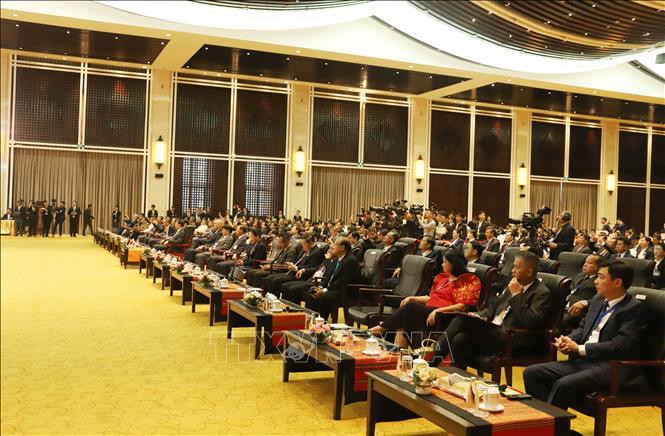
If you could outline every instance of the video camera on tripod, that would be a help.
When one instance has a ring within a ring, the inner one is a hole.
[[[541,257],[543,249],[547,246],[547,242],[539,238],[537,231],[538,229],[542,228],[544,220],[544,216],[551,214],[551,208],[543,205],[535,214],[528,212],[523,213],[521,219],[517,219],[509,218],[508,221],[511,224],[522,225],[528,232],[528,241],[524,244],[536,248]]]

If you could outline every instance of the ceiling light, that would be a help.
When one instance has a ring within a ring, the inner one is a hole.
[[[72,33],[68,30],[65,32],[68,34]]]
[[[260,74],[261,78],[263,75],[261,72]]]
[[[246,52],[246,56],[247,54],[249,57],[250,53],[251,52]]]
[[[116,36],[113,38],[117,40],[120,38],[117,36]]]
[[[512,38],[512,34],[507,35],[510,37],[508,38]]]
[[[596,4],[592,4],[592,7],[595,8],[596,6]]]
[[[204,46],[204,50],[208,50],[210,48],[206,46],[205,48]]]
[[[411,65],[407,66],[412,69],[414,67]]]
[[[551,91],[548,91],[548,95],[552,94],[551,93]]]
[[[429,75],[429,78],[431,79],[434,77],[431,75]]]
[[[637,19],[634,17],[630,19],[632,20],[630,21],[634,21]]]
[[[473,17],[471,21],[474,22],[477,20],[474,18]]]
[[[23,50],[23,47],[19,47],[19,50]]]
[[[645,33],[641,36],[649,36],[650,34],[648,31],[647,33]]]
[[[298,78],[299,77],[294,77],[294,81],[295,79],[297,82]]]
[[[18,17],[19,15],[15,13],[13,13],[12,16],[14,17]]]
[[[572,13],[568,13],[568,16],[571,17],[574,15]]]
[[[399,74],[399,71],[394,72],[397,74]]]
[[[491,87],[494,87],[496,85],[493,83],[492,82]]]
[[[290,57],[286,57],[286,60],[289,61],[290,59]]]
[[[20,25],[19,24],[15,24],[15,27],[20,27]]]
[[[588,32],[585,32],[584,35],[587,36],[588,34]]]
[[[547,20],[549,21],[544,22],[547,24],[551,24],[551,21]]]
[[[301,50],[297,50],[294,52],[298,53],[301,53]]]
[[[328,63],[329,62],[324,62],[324,66],[325,64],[327,67]]]
[[[191,67],[188,65],[185,67],[189,69]]]
[[[227,69],[222,70],[226,73],[227,71]]]

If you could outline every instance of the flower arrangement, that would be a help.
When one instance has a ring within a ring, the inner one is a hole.
[[[199,281],[202,285],[207,286],[211,284],[213,280],[212,279],[207,273],[203,273],[203,274],[199,279]]]
[[[250,305],[251,306],[255,307],[259,305],[264,299],[260,292],[258,291],[250,291],[252,292],[247,292],[243,297],[243,301]]]
[[[163,253],[157,251],[154,256],[154,262],[161,263],[164,259]]]
[[[316,339],[317,343],[325,343],[332,335],[331,329],[329,325],[324,323],[320,324],[311,324],[309,328],[309,333]]]
[[[184,270],[185,266],[184,262],[177,262],[174,267],[175,270],[180,273]]]
[[[143,254],[147,256],[153,255],[152,254],[152,250],[150,248],[146,248],[145,250],[144,248]]]
[[[437,379],[437,371],[433,368],[427,367],[416,368],[413,373],[413,381],[416,388],[416,393],[423,395],[429,394],[431,391],[431,386],[433,381]]]

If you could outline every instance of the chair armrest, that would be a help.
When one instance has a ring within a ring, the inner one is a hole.
[[[280,271],[289,270],[289,267],[285,264],[271,264],[270,267],[271,271]]]
[[[618,372],[620,368],[625,366],[638,367],[661,367],[663,374],[663,379],[665,380],[665,360],[612,360],[610,363],[610,395],[615,396],[619,396],[619,381]]]
[[[368,285],[359,285],[362,286],[366,286],[364,287],[359,287],[359,292],[383,293],[385,294],[390,293],[393,291],[392,289],[376,288],[365,287]]]

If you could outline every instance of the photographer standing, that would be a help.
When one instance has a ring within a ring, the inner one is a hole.
[[[558,260],[559,253],[571,251],[573,247],[576,231],[571,225],[572,215],[569,211],[562,211],[558,217],[558,221],[559,227],[552,241],[548,245],[550,250],[550,254],[549,258],[553,260]]]
[[[418,237],[418,224],[416,223],[414,215],[410,212],[405,213],[405,221],[403,225],[403,232],[402,232],[405,237],[416,238]]]
[[[436,228],[436,222],[433,218],[433,211],[429,210],[425,212],[424,217],[419,219],[420,225],[423,230],[423,236],[427,236],[434,237]]]

